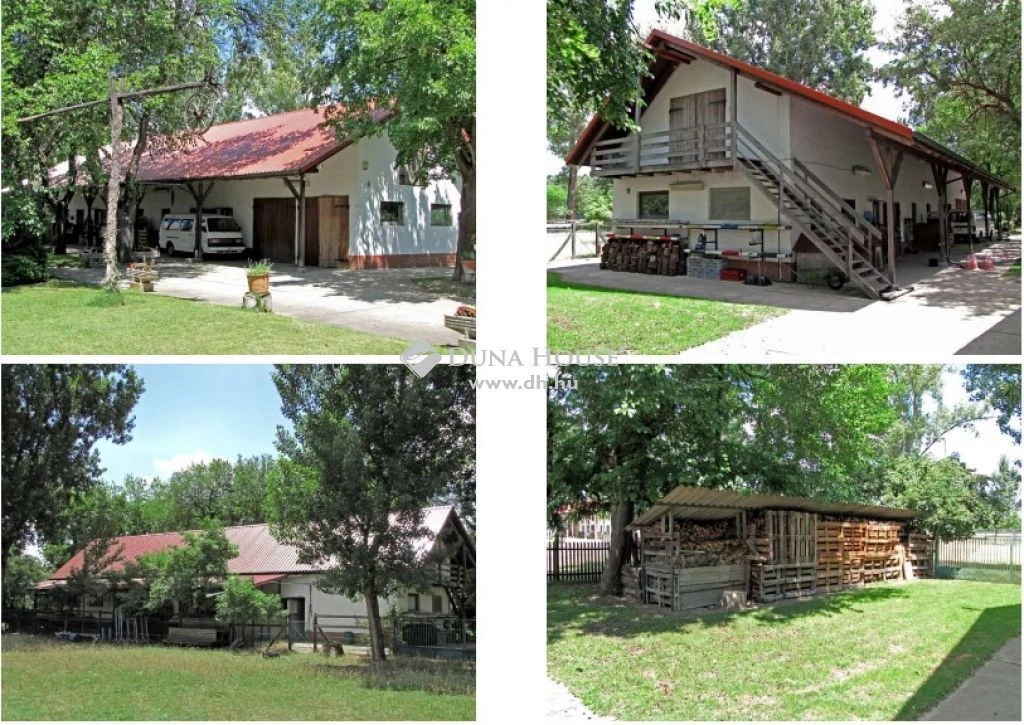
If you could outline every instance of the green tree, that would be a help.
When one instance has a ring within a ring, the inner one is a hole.
[[[695,42],[858,105],[867,91],[873,70],[865,54],[876,42],[872,26],[874,10],[869,0],[740,0],[711,6],[704,14],[688,14],[687,28]]]
[[[142,381],[131,367],[119,365],[76,364],[72,365],[4,365],[2,369],[2,450],[3,510],[2,551],[4,568],[9,554],[24,545],[53,537],[60,515],[75,492],[86,491],[95,486],[102,471],[95,445],[99,440],[108,439],[117,444],[128,443],[134,424],[132,411],[144,389]]]
[[[221,593],[216,596],[216,619],[234,626],[241,626],[252,623],[284,618],[288,614],[282,607],[281,598],[277,595],[264,593],[249,579],[242,579],[236,575],[230,575],[224,580]],[[235,638],[245,641],[244,628]]]
[[[997,423],[1001,431],[1019,444],[1021,439],[1021,367],[1017,365],[985,364],[966,365],[961,372],[972,401],[983,401],[997,411]]]
[[[373,660],[384,660],[385,654],[378,601],[418,578],[424,562],[418,557],[417,540],[423,536],[422,507],[451,491],[451,480],[465,475],[463,460],[475,447],[475,405],[472,398],[471,371],[441,365],[427,378],[419,381],[403,366],[302,366],[279,365],[274,375],[284,414],[293,425],[292,432],[279,427],[277,446],[284,458],[274,496],[274,535],[297,547],[301,563],[331,566],[316,584],[321,590],[366,600]]]
[[[179,607],[179,618],[186,613],[198,613],[206,610],[206,596],[228,576],[228,562],[238,554],[238,548],[229,542],[223,528],[211,521],[200,533],[183,532],[186,545],[147,556],[145,563],[155,575],[150,582],[147,608],[152,611],[176,601]]]
[[[4,609],[22,609],[31,608],[34,603],[35,585],[49,577],[51,570],[38,557],[27,554],[19,554],[8,559],[3,571],[2,601]]]
[[[1021,120],[1021,13],[1019,0],[940,0],[927,4],[907,4],[897,25],[895,39],[881,46],[894,56],[878,73],[886,85],[893,85],[910,99],[910,120],[922,130],[970,158],[977,160],[995,174],[1011,180],[1020,178]]]
[[[325,50],[314,78],[317,102],[326,101],[335,105],[326,115],[342,136],[375,136],[385,133],[398,152],[397,162],[422,170],[421,178],[435,171],[450,177],[457,174],[462,186],[458,227],[458,258],[475,247],[476,235],[476,65],[475,0],[452,0],[441,4],[430,0],[392,0],[370,4],[360,0],[320,0],[317,18],[317,43]],[[382,107],[397,111],[384,125],[379,123]],[[462,279],[461,260],[455,267],[454,279]]]
[[[916,510],[919,514],[918,523],[923,530],[943,538],[953,539],[970,537],[977,530],[992,525],[992,509],[979,494],[980,477],[954,458],[933,459],[922,454],[912,453],[891,461],[886,473],[887,492],[885,504]]]

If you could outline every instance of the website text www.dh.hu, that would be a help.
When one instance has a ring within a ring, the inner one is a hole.
[[[575,365],[604,365],[615,364],[616,356],[611,353],[600,354],[554,353],[541,348],[533,348],[526,352],[515,350],[468,350],[456,347],[448,350],[443,354],[435,349],[430,343],[421,340],[414,343],[400,355],[401,361],[416,375],[421,378],[426,377],[437,365],[510,368],[537,367],[551,369]],[[536,374],[520,379],[510,378],[478,381],[476,388],[525,389],[536,389],[540,387],[557,387],[556,376]]]

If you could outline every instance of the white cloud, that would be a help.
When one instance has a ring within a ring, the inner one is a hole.
[[[176,454],[169,458],[158,458],[154,459],[152,464],[155,475],[166,478],[175,472],[186,468],[197,463],[208,463],[217,457],[207,452],[199,450],[189,452]]]

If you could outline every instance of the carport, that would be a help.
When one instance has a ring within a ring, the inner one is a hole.
[[[167,148],[145,158],[139,168],[139,180],[148,190],[171,194],[171,208],[176,193],[186,192],[199,219],[196,225],[197,241],[203,214],[248,212],[227,202],[252,203],[251,235],[253,255],[276,262],[333,267],[347,263],[349,251],[349,194],[307,195],[311,175],[320,174],[322,164],[353,144],[353,139],[340,139],[317,110],[305,109],[298,111],[214,126],[192,148]],[[262,180],[280,180],[280,196],[261,184],[258,192],[245,193],[238,188],[244,183]],[[339,179],[338,191],[347,191],[350,178]],[[378,121],[383,123],[389,115],[381,111]]]

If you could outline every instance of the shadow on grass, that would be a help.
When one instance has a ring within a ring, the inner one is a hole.
[[[576,586],[550,586],[548,592],[548,643],[560,640],[568,631],[612,637],[629,638],[644,635],[683,631],[688,627],[724,627],[738,619],[751,619],[766,625],[782,624],[800,619],[821,618],[824,624],[829,618],[849,612],[862,613],[862,606],[881,601],[909,597],[902,586],[877,586],[822,595],[806,600],[789,600],[742,611],[704,610],[677,612],[638,603],[623,597],[617,598],[596,596],[596,587]]]
[[[972,626],[929,677],[905,703],[895,717],[896,720],[914,720],[950,693],[999,649],[1009,638],[1020,634],[1021,608],[1019,604],[979,610],[966,605],[963,610],[980,612]],[[985,703],[977,703],[979,711],[974,720],[985,720]],[[1020,700],[1020,684],[1018,680],[1016,698]]]

